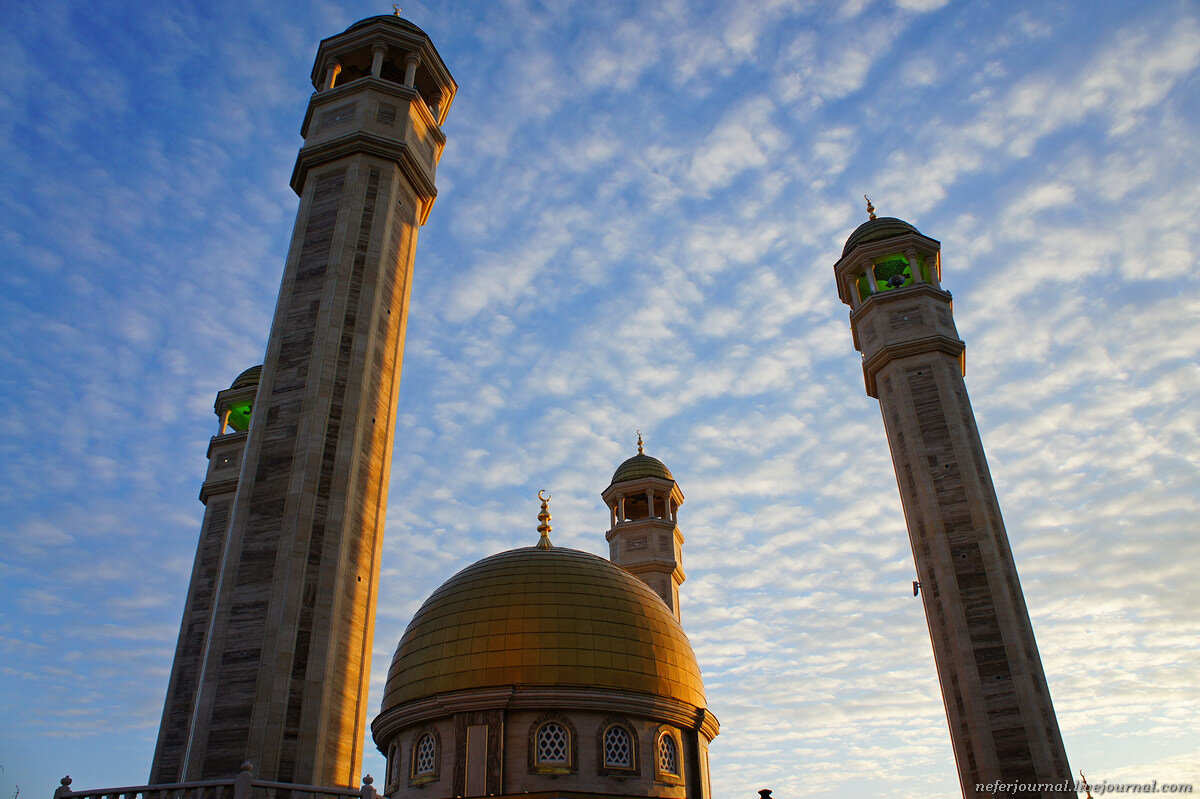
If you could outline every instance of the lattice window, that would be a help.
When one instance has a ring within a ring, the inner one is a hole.
[[[611,726],[604,733],[604,763],[605,767],[628,768],[633,768],[632,742],[629,732],[621,726]]]
[[[435,771],[437,754],[436,742],[431,734],[425,733],[419,740],[414,750],[414,763],[413,770],[414,776],[418,776],[431,774]]]
[[[565,727],[555,722],[548,722],[538,729],[536,739],[536,761],[540,764],[569,764],[570,745],[569,734]]]
[[[675,775],[679,775],[678,756],[678,749],[674,738],[671,734],[667,733],[661,736],[659,740],[658,755],[658,761],[659,771],[666,774]]]

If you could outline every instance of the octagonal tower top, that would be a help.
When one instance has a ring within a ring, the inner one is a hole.
[[[318,92],[359,79],[372,76],[396,83],[413,86],[429,108],[437,124],[441,126],[458,87],[429,37],[420,27],[397,15],[379,15],[358,21],[341,33],[323,40],[318,49],[311,75],[312,85]]]

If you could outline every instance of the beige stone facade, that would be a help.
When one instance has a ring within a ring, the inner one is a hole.
[[[993,794],[974,788],[987,783],[1066,784],[1071,775],[997,499],[964,383],[964,346],[955,329],[950,294],[940,287],[940,244],[898,219],[873,219],[854,231],[835,269],[841,299],[852,307],[850,316],[856,348],[862,353],[866,392],[879,400],[913,552],[964,797],[1074,797],[1074,791],[1032,790]]]

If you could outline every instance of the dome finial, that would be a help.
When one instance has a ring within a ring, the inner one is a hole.
[[[868,196],[864,194],[863,196],[867,203],[867,209],[869,220],[876,220],[875,208],[872,203]]]
[[[550,524],[551,516],[548,509],[548,505],[551,495],[543,489],[538,492],[538,497],[541,501],[541,508],[537,518],[540,523],[537,529],[540,535],[540,539],[536,546],[538,549],[549,549],[553,547],[549,535],[552,529]]]
[[[399,17],[402,9],[399,5],[394,3],[393,6],[394,12],[394,16]]]
[[[644,454],[644,448],[643,441],[640,429],[636,431],[637,433],[637,439],[638,453],[639,455]]]

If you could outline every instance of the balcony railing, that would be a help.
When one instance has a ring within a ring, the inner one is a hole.
[[[373,786],[373,778],[365,775],[361,789],[303,785],[254,779],[251,763],[244,763],[240,773],[234,778],[163,784],[144,785],[76,791],[71,789],[71,778],[64,776],[52,799],[375,799],[379,796]]]

